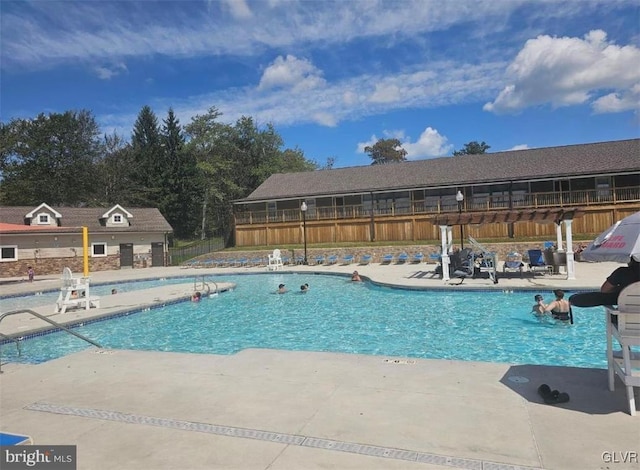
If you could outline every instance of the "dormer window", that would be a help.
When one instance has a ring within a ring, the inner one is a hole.
[[[123,222],[123,216],[120,214],[114,214],[112,219],[114,224],[122,224]]]
[[[43,214],[39,214],[37,219],[38,221],[37,223],[40,225],[49,225],[50,223],[50,218],[49,214],[45,214],[47,213]]]

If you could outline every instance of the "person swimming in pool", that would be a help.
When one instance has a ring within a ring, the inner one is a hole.
[[[532,310],[531,310],[536,316],[540,316],[545,314],[545,310],[546,306],[543,301],[543,296],[539,294],[538,294],[534,296],[534,299],[536,303],[532,306]]]
[[[309,284],[307,283],[306,283],[302,285],[301,284],[300,289],[301,293],[305,293],[308,292],[309,288]]]
[[[279,294],[283,294],[289,291],[285,288],[285,284],[279,284],[277,292]]]
[[[351,277],[351,281],[357,282],[361,282],[361,279],[359,274],[358,271],[354,271]]]
[[[571,307],[569,301],[564,299],[564,291],[559,289],[553,291],[555,296],[555,300],[548,304],[545,308],[545,312],[551,313],[553,319],[559,320],[566,321],[570,320],[570,309]]]

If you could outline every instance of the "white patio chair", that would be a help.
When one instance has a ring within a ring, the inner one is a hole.
[[[281,251],[278,249],[274,249],[273,253],[268,255],[268,267],[267,265],[268,270],[274,270],[282,269],[283,267],[283,263],[281,255]]]
[[[631,416],[636,416],[636,408],[633,387],[640,387],[640,355],[630,348],[640,346],[640,282],[636,282],[623,289],[618,298],[618,307],[605,306],[606,314],[608,378],[610,391],[615,391],[615,374],[619,377],[627,389],[627,396],[629,404],[629,412]],[[620,345],[622,352],[613,352],[613,341],[614,337]]]

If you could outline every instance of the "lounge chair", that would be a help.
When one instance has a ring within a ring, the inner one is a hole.
[[[522,255],[516,252],[512,252],[507,255],[506,260],[503,265],[503,273],[510,272],[519,272],[521,277],[522,277],[523,270],[525,265],[522,259]]]
[[[360,260],[359,264],[361,265],[365,265],[369,264],[372,260],[372,255],[366,254],[360,256]]]
[[[319,255],[314,258],[314,260],[316,265],[320,265],[324,264],[325,260],[325,256],[323,255]]]
[[[268,264],[267,266],[268,270],[276,270],[281,269],[283,268],[283,264],[281,255],[281,251],[278,249],[274,249],[273,253],[268,255]]]
[[[417,264],[421,263],[423,261],[424,257],[423,253],[419,252],[421,253],[416,253],[412,258],[412,263],[416,263]]]
[[[542,250],[538,249],[532,249],[528,250],[529,262],[529,268],[532,273],[541,272],[544,274],[551,273],[553,270],[553,266],[546,263],[543,256]]]
[[[640,387],[640,354],[631,350],[631,348],[640,346],[640,282],[636,282],[623,289],[618,296],[618,307],[605,306],[607,331],[607,356],[609,389],[614,392],[615,386],[615,374],[619,377],[626,388],[629,407],[629,412],[632,416],[636,416],[636,408],[633,387]],[[622,350],[618,353],[613,351],[613,342],[614,338],[619,344]]]
[[[354,262],[354,255],[350,254],[348,254],[342,257],[342,262],[344,265],[348,265]]]
[[[390,264],[394,261],[395,257],[393,254],[387,254],[383,256],[381,260],[381,264]]]
[[[406,263],[409,259],[409,258],[408,254],[403,252],[403,253],[400,254],[397,259],[397,263]]]
[[[336,264],[338,261],[338,256],[336,255],[330,255],[327,259],[327,264],[329,265]]]

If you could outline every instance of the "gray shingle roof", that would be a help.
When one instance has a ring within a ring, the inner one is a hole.
[[[502,152],[454,157],[447,157],[385,165],[375,165],[296,173],[273,174],[248,197],[238,202],[245,202],[338,194],[349,194],[385,190],[395,190],[509,181],[544,179],[562,176],[581,176],[640,171],[640,139]]]
[[[157,208],[137,208],[123,207],[133,215],[129,226],[119,227],[106,227],[100,224],[100,217],[111,207],[89,208],[59,207],[51,207],[62,215],[61,226],[71,229],[76,229],[83,226],[87,226],[90,232],[173,232],[172,228]],[[24,216],[39,206],[34,206],[6,206],[0,207],[0,222],[21,225],[25,224]]]

